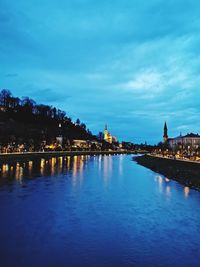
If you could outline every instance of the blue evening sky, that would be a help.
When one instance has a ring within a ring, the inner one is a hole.
[[[54,105],[66,111],[68,115],[74,120],[78,118],[87,124],[94,134],[103,129],[106,122],[109,130],[121,140],[140,142],[158,143],[162,138],[164,121],[167,121],[170,137],[175,136],[180,133],[195,132],[200,132],[199,112],[200,80],[200,1],[195,0],[72,0],[0,0],[0,88],[10,89],[15,96],[28,96],[40,103]]]

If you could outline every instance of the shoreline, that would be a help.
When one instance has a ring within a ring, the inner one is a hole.
[[[59,157],[62,156],[82,156],[87,155],[91,156],[102,155],[106,155],[129,154],[131,155],[134,154],[144,153],[144,151],[141,152],[137,151],[49,151],[47,152],[24,152],[4,153],[0,153],[0,163],[1,161],[10,160],[24,159],[41,158]]]
[[[146,155],[133,157],[133,160],[137,162],[139,164],[145,167],[150,169],[155,172],[163,175],[168,178],[176,181],[184,185],[189,187],[200,191],[200,166],[199,162],[189,161],[185,160],[173,159],[161,157],[150,155]]]

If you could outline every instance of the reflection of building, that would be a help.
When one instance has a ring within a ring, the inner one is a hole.
[[[104,134],[104,140],[109,143],[112,144],[113,142],[117,142],[117,138],[113,136],[112,136],[110,132],[108,132],[107,127],[107,125],[105,125]]]

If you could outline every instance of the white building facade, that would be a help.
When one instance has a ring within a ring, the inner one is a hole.
[[[168,143],[170,147],[170,148],[175,149],[190,149],[194,150],[200,148],[200,135],[198,134],[191,133],[184,136],[181,135],[175,138],[172,138],[168,139]]]

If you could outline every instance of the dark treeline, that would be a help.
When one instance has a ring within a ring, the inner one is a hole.
[[[41,147],[41,143],[50,144],[55,141],[57,137],[62,136],[63,138],[63,144],[65,145],[69,144],[72,140],[76,139],[89,140],[93,140],[97,138],[86,128],[86,126],[83,122],[82,124],[78,118],[75,124],[66,114],[66,112],[51,106],[42,104],[38,104],[32,99],[28,97],[24,97],[21,99],[18,97],[14,97],[10,91],[5,89],[0,92],[0,145],[3,146],[10,144],[8,143],[16,144],[20,144],[24,143],[30,146],[32,145],[34,150]]]

